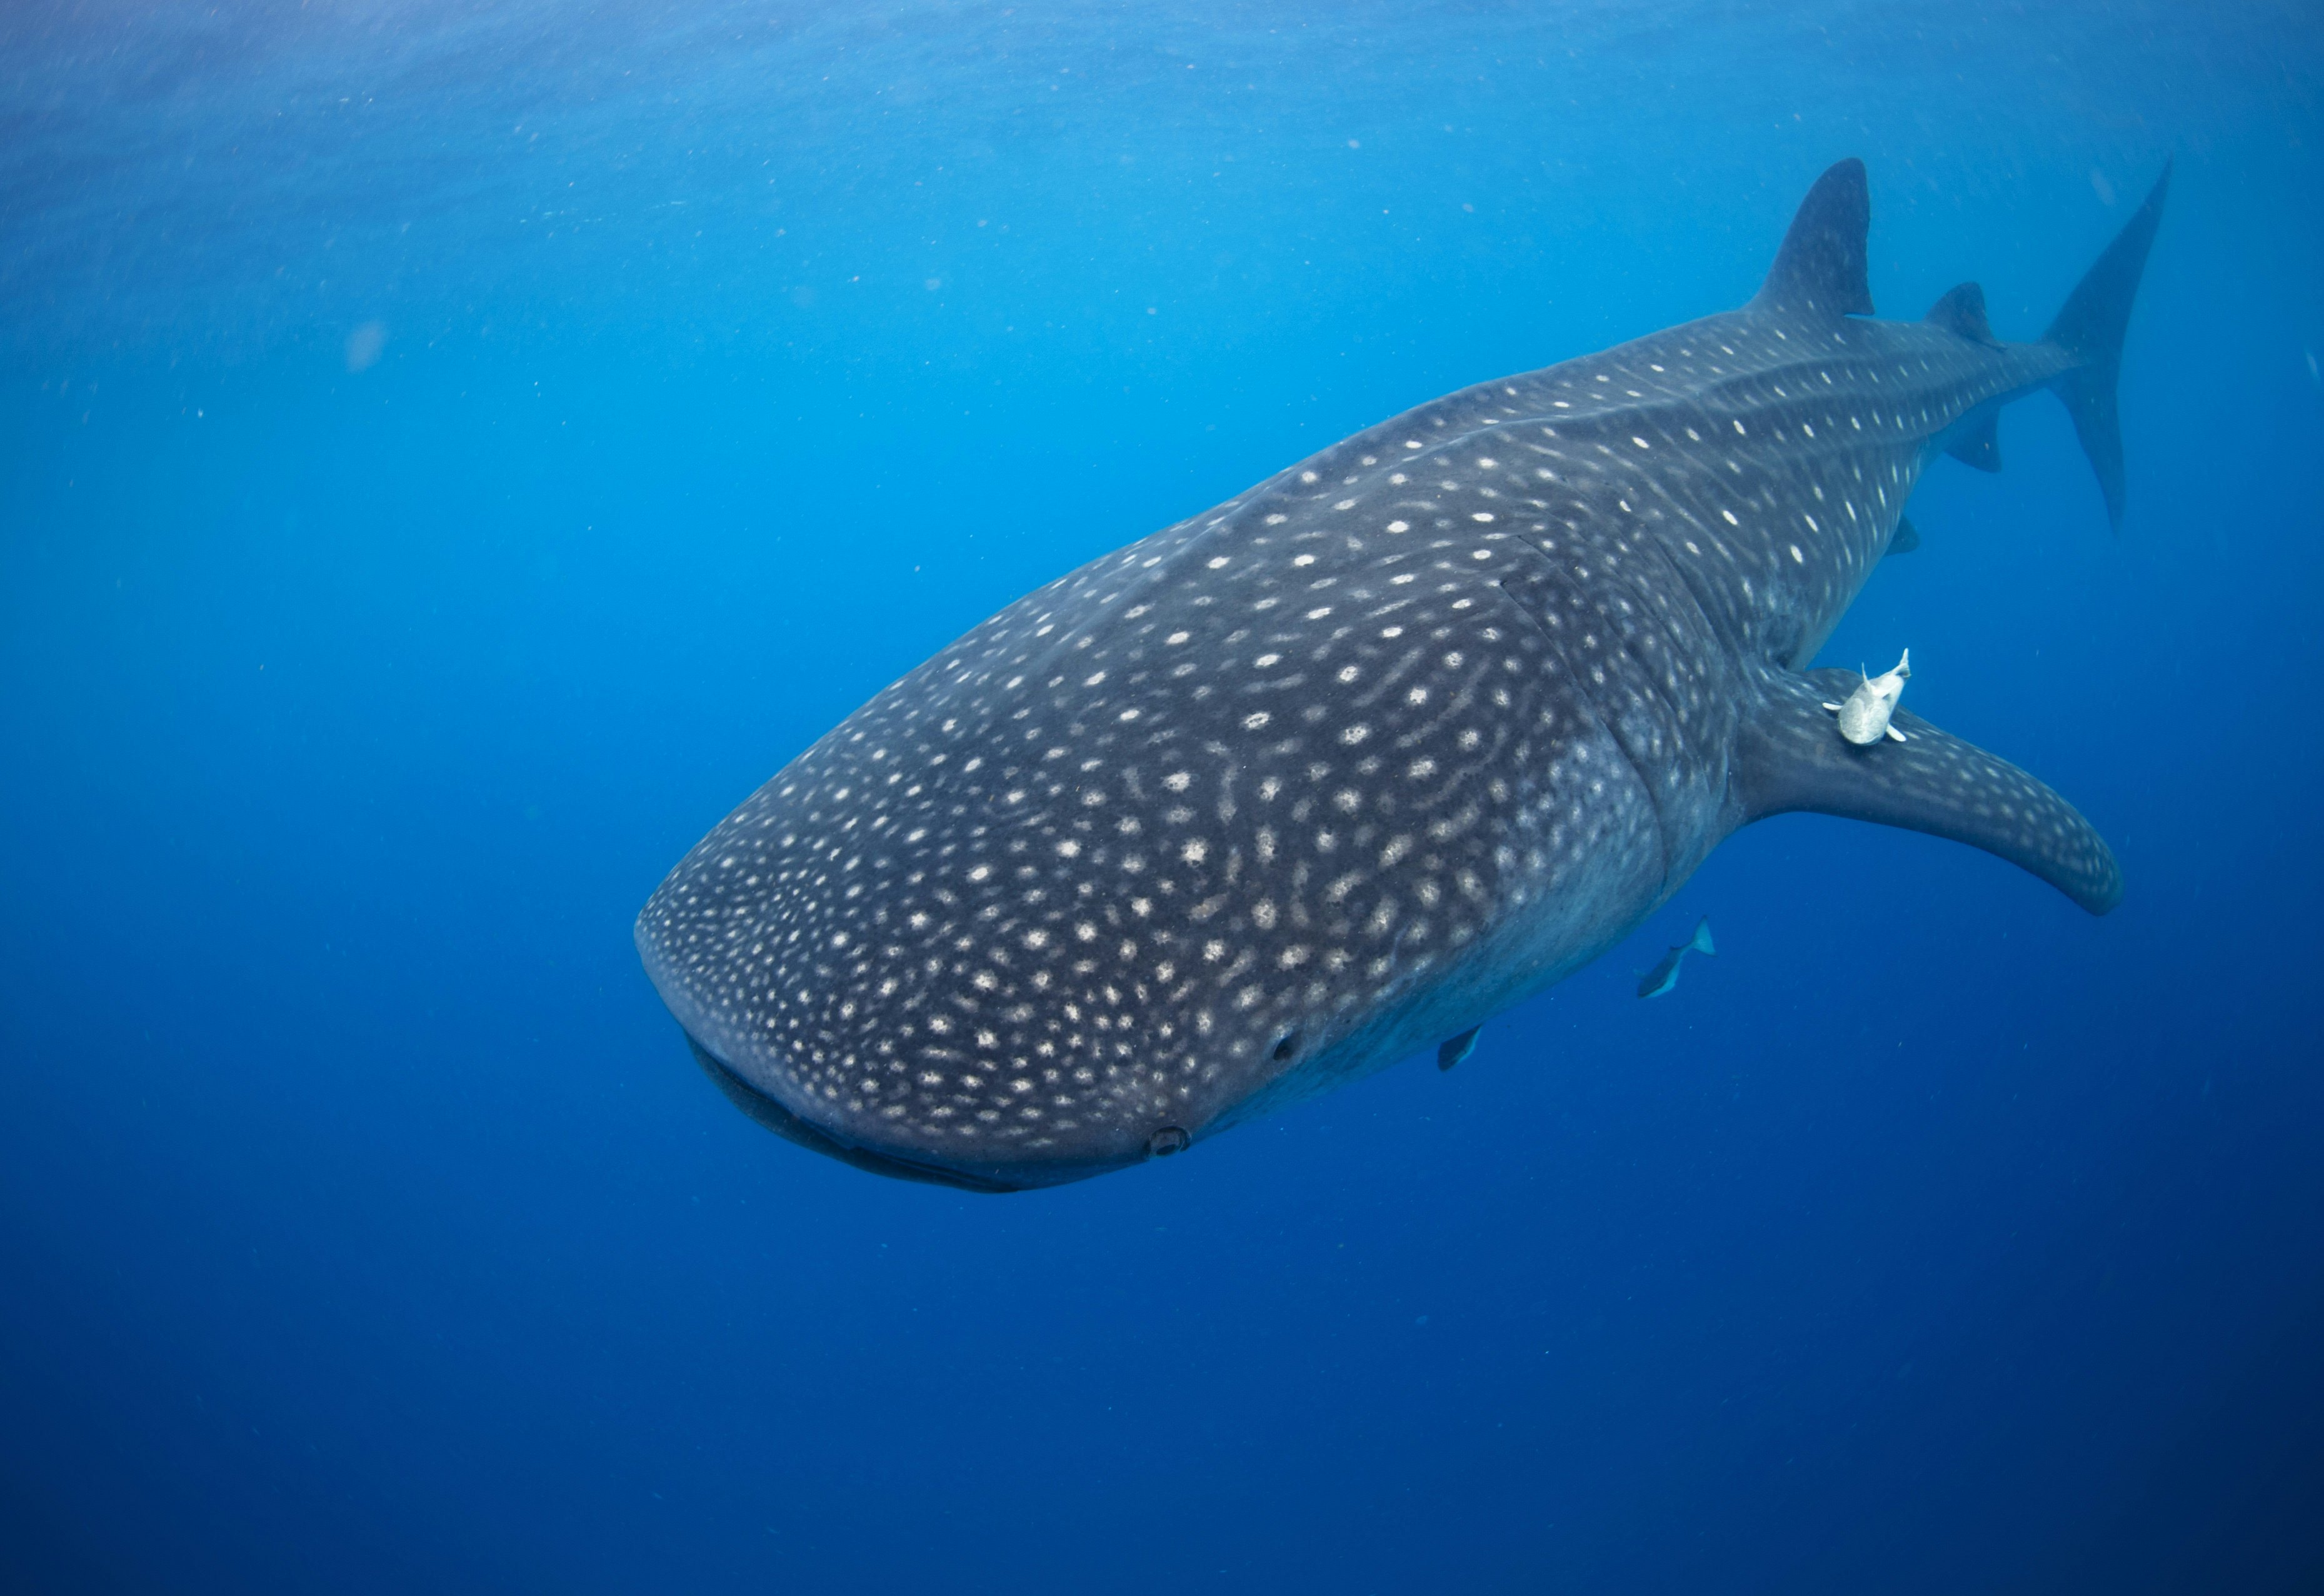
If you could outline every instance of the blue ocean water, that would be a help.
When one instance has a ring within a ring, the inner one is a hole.
[[[30,1591],[2295,1591],[2324,1588],[2324,1083],[2319,1083],[2324,557],[2324,26],[2300,3],[825,5],[88,2],[0,14],[0,1586]],[[2102,920],[1997,861],[1931,838],[1803,816],[1743,831],[1629,944],[1493,1023],[1457,1072],[1414,1062],[1146,1168],[1004,1199],[879,1180],[770,1138],[706,1083],[637,964],[629,925],[659,876],[732,805],[879,687],[1020,593],[1412,403],[1741,302],[1814,174],[1848,154],[1870,167],[1874,296],[1898,317],[1977,277],[2005,336],[2034,336],[2169,156],[2179,176],[2130,334],[2122,392],[2131,508],[2115,537],[2061,410],[2038,396],[2004,417],[2000,475],[1938,464],[1911,506],[1925,545],[1877,572],[1822,660],[1915,662],[1910,706],[2028,767],[2082,807],[2122,857],[2129,894]],[[1637,1001],[1636,976],[1707,914],[1720,943],[1665,1000]]]

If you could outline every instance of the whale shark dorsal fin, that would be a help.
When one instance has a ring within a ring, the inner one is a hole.
[[[1969,281],[1954,287],[1939,299],[1924,318],[1925,321],[1988,347],[2000,348],[2002,345],[1993,333],[1988,321],[1984,292],[1980,284]]]
[[[1874,315],[1866,265],[1869,213],[1866,172],[1862,161],[1851,157],[1835,163],[1820,177],[1799,207],[1773,265],[1750,308],[1833,320],[1847,315]]]
[[[2026,772],[1900,708],[1891,723],[1910,739],[1900,745],[1884,739],[1861,748],[1832,736],[1820,702],[1850,686],[1844,669],[1770,673],[1762,699],[1748,714],[1736,749],[1731,791],[1738,825],[1784,813],[1813,812],[1865,820],[1961,841],[2011,862],[2055,887],[2093,914],[2105,914],[2120,901],[2121,872],[2107,844],[2071,805]]]
[[[1974,419],[1947,447],[1945,452],[1951,457],[1987,473],[1998,473],[2002,468],[1997,442],[1997,410],[1987,410]]]

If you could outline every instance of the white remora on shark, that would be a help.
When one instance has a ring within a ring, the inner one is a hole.
[[[1837,715],[1840,734],[1850,743],[1865,747],[1879,742],[1884,736],[1899,743],[1907,741],[1907,735],[1890,724],[1910,675],[1909,650],[1905,650],[1897,666],[1879,678],[1864,677],[1844,703],[1825,703],[1822,707]]]

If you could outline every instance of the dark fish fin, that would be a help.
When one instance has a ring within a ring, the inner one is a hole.
[[[1997,409],[1987,409],[1946,448],[1946,453],[1953,458],[1984,471],[1997,474],[2002,468],[1997,442]]]
[[[1745,823],[1787,812],[1823,813],[1928,833],[1979,847],[2048,881],[2092,914],[2105,914],[2121,899],[2123,879],[2108,846],[2077,810],[2047,787],[2015,767],[1899,709],[1892,722],[1909,740],[1857,747],[1840,737],[1821,705],[1852,691],[1858,678],[1844,669],[1773,676],[1766,698],[1747,720],[1737,747],[1732,789]]]
[[[2080,441],[2098,479],[2112,526],[2119,530],[2125,502],[2125,483],[2116,400],[2120,352],[2135,298],[2159,222],[2172,176],[2172,163],[2168,162],[2143,204],[2076,287],[2044,336],[2075,359],[2077,364],[2052,383],[2070,412]]]
[[[1874,315],[1866,267],[1869,210],[1866,171],[1861,161],[1849,157],[1830,167],[1813,185],[1796,213],[1775,262],[1751,308],[1833,319],[1848,315]]]
[[[1665,955],[1640,981],[1635,992],[1637,998],[1646,999],[1664,995],[1674,988],[1680,965],[1686,948],[1683,946],[1668,949]]]
[[[1888,556],[1905,554],[1914,551],[1921,546],[1922,539],[1916,529],[1908,518],[1900,517],[1885,553]]]
[[[1437,1064],[1440,1071],[1449,1071],[1464,1060],[1474,1051],[1481,1027],[1473,1027],[1466,1031],[1442,1043],[1437,1053]]]
[[[1983,290],[1978,283],[1968,281],[1947,291],[1928,312],[1924,320],[1978,344],[1996,348],[2003,346],[1990,328]]]

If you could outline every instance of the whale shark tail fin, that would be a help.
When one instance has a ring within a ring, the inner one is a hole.
[[[1832,321],[1848,315],[1874,315],[1867,267],[1869,209],[1866,169],[1860,160],[1849,157],[1834,164],[1820,177],[1801,203],[1761,290],[1751,302],[1751,309]]]
[[[2118,903],[2124,888],[2120,871],[2107,844],[2073,806],[2026,772],[1900,708],[1892,718],[1908,740],[1857,746],[1839,734],[1821,704],[1842,697],[1855,687],[1855,675],[1842,669],[1774,675],[1766,696],[1745,721],[1731,779],[1739,825],[1792,811],[1822,813],[1914,830],[1968,844],[2010,862],[2048,882],[2092,914],[2106,914]]]
[[[2125,500],[2123,457],[2116,405],[2116,388],[2121,350],[2133,303],[2159,222],[2172,176],[2172,164],[2168,162],[2142,205],[2075,288],[2043,337],[2074,358],[2076,364],[2055,381],[2054,386],[2071,416],[2078,435],[2098,479],[2112,526],[2120,529]]]

